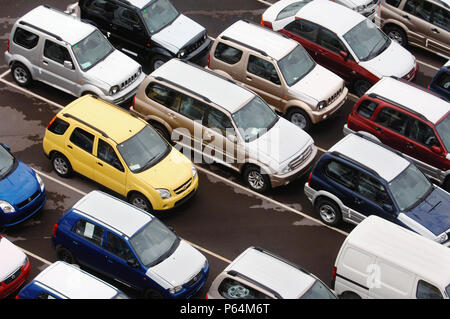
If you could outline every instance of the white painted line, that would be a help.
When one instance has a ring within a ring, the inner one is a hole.
[[[10,73],[10,70],[7,70],[7,71],[3,73],[0,75],[0,79],[1,79],[9,73]]]
[[[193,243],[188,241],[185,238],[185,241],[194,247],[207,253],[225,262],[226,263],[231,263],[232,261],[221,256],[215,253],[204,248]]]
[[[416,62],[420,64],[424,65],[430,68],[435,70],[439,70],[440,68],[424,62],[416,59]]]
[[[320,151],[324,153],[328,152],[328,151],[320,147],[319,148],[316,144],[316,148]]]
[[[268,6],[270,6],[274,4],[267,1],[261,0],[255,0]]]

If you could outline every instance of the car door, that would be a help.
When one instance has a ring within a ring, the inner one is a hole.
[[[68,138],[66,140],[66,146],[65,148],[68,155],[67,156],[74,171],[75,171],[91,179],[94,179],[94,168],[96,164],[96,158],[93,154],[94,144],[95,135],[88,131],[75,126],[73,126],[72,131],[67,134]]]
[[[416,283],[415,296],[412,296],[418,299],[443,299],[443,294],[439,288],[425,280],[419,278]]]
[[[408,42],[425,47],[430,30],[430,21],[432,10],[432,6],[430,2],[422,0],[407,0],[403,8],[403,12],[398,19],[407,27],[408,33]]]
[[[100,184],[109,188],[119,194],[126,196],[126,172],[123,164],[113,146],[101,139],[98,140],[96,151],[97,161],[94,170],[94,180]]]
[[[108,37],[110,37],[111,27],[111,20],[113,19],[114,11],[116,10],[117,6],[115,2],[110,0],[85,0],[81,5],[81,19],[86,21],[90,21],[104,34]]]
[[[438,73],[433,79],[432,82],[429,87],[430,90],[438,94],[445,99],[445,100],[450,101],[450,69],[442,68]]]
[[[433,11],[431,16],[428,35],[426,45],[429,49],[433,51],[449,57],[450,55],[450,10],[448,6],[432,4]]]

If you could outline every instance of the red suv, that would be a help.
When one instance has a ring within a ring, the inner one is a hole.
[[[450,104],[437,96],[428,92],[424,89],[397,78],[387,77],[379,81],[358,100],[353,109],[344,128],[344,134],[360,131],[367,132],[383,143],[399,151],[414,161],[419,168],[429,177],[440,183],[446,190],[450,190]]]

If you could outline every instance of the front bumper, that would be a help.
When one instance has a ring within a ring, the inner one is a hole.
[[[340,96],[335,101],[321,110],[319,111],[312,111],[312,116],[311,121],[315,124],[328,118],[334,113],[338,110],[340,109],[347,99],[348,95],[348,88],[346,87],[345,86]]]
[[[180,60],[182,60],[186,61],[202,59],[201,58],[206,55],[207,51],[208,53],[210,48],[212,44],[212,43],[211,39],[208,36],[207,38],[200,47],[193,51],[185,57]]]
[[[8,296],[19,289],[25,282],[29,276],[31,267],[30,266],[30,262],[28,261],[25,266],[21,267],[20,270],[20,275],[10,283],[8,284],[3,283],[5,282],[0,282],[0,299],[6,298]]]
[[[134,81],[131,85],[127,87],[123,90],[121,90],[116,94],[112,96],[108,95],[103,95],[99,97],[102,98],[102,99],[113,104],[120,104],[128,100],[132,99],[132,98],[136,93],[140,85],[147,75],[143,72],[142,71],[139,77],[139,78]]]
[[[196,193],[198,189],[198,183],[199,179],[198,174],[197,175],[192,183],[185,191],[180,194],[176,196],[173,196],[168,199],[163,201],[163,205],[154,209],[154,213],[162,212],[166,213],[171,211],[176,208],[182,205],[194,197],[195,197]]]
[[[46,200],[46,193],[45,189],[42,191],[39,190],[39,194],[30,202],[21,208],[17,208],[15,204],[14,207],[17,212],[5,214],[1,214],[0,219],[0,225],[7,227],[13,226],[22,222],[28,219],[38,212],[44,205]]]

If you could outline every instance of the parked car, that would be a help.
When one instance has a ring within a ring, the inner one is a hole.
[[[63,12],[47,6],[41,5],[26,14],[15,22],[8,40],[8,48],[5,54],[6,63],[11,69],[14,80],[21,86],[28,86],[34,80],[38,80],[74,96],[78,97],[89,93],[116,104],[130,102],[138,86],[145,76],[139,64],[114,48],[98,29],[91,25],[77,20]]]
[[[375,16],[376,10],[381,0],[362,0],[364,1],[358,0],[332,0],[337,3],[345,6],[359,13],[367,18],[373,22],[375,21]]]
[[[8,145],[0,142],[0,227],[9,227],[21,223],[29,218],[39,211],[44,206],[46,199],[45,185],[41,178],[35,171],[18,159],[12,154]]]
[[[400,153],[364,135],[356,134],[349,134],[333,146],[320,158],[304,186],[306,196],[310,200],[323,223],[334,226],[342,221],[358,224],[370,215],[376,215],[418,233],[439,243],[450,246],[448,235],[450,231],[450,194],[437,186],[433,185],[417,167]]]
[[[378,26],[383,29],[389,37],[404,46],[410,45],[419,47],[450,60],[450,5],[448,1],[444,0],[381,0],[380,5],[375,16],[375,21]]]
[[[327,119],[343,105],[346,100],[348,91],[342,79],[330,71],[315,63],[305,49],[295,41],[270,30],[259,25],[240,20],[231,25],[218,36],[212,45],[208,61],[208,67],[217,73],[239,82],[259,95],[280,114],[284,115],[290,121],[305,130],[309,130],[312,124]]]
[[[79,200],[72,208],[61,217],[53,229],[52,236],[52,244],[56,251],[58,259],[70,263],[78,263],[123,283],[142,292],[144,297],[165,298],[189,298],[194,294],[205,284],[209,271],[209,265],[206,258],[196,249],[180,238],[158,219],[144,211],[134,207],[125,202],[99,191],[92,191]]]
[[[24,252],[0,234],[0,299],[5,298],[9,296],[19,289],[26,281],[30,273],[30,263]]]
[[[206,296],[209,299],[337,299],[335,295],[324,283],[311,273],[292,263],[264,249],[257,247],[250,247],[243,252],[215,278]]]
[[[174,58],[150,74],[141,85],[130,110],[148,121],[167,138],[188,149],[192,149],[203,156],[194,160],[207,163],[216,162],[228,167],[242,175],[244,180],[253,191],[264,192],[273,187],[285,185],[309,171],[317,151],[312,138],[300,128],[279,116],[255,93],[211,71],[198,66],[175,59]]]
[[[372,22],[353,10],[327,0],[317,0],[306,3],[297,9],[287,12],[280,17],[279,16],[284,9],[280,6],[268,8],[262,15],[261,24],[274,30],[283,33],[299,42],[317,62],[343,78],[353,89],[356,95],[361,96],[374,84],[384,76],[395,76],[411,81],[415,78],[418,68],[415,57],[398,43],[393,41]]]
[[[83,175],[103,186],[126,198],[132,204],[146,211],[159,212],[168,211],[182,204],[194,196],[198,187],[198,176],[195,168],[191,161],[174,148],[149,125],[143,120],[132,115],[124,109],[92,96],[87,95],[72,102],[60,111],[48,124],[43,141],[43,148],[45,155],[49,158],[56,173],[62,177],[70,177],[73,171]]]
[[[338,253],[333,271],[332,287],[341,298],[400,299],[449,299],[450,293],[450,250],[447,248],[417,234],[376,216],[370,216],[353,229],[346,238]]]
[[[428,87],[428,90],[432,91],[440,96],[448,102],[450,102],[450,60],[448,60],[436,73],[432,79]]]
[[[367,132],[383,143],[399,151],[415,162],[417,166],[429,177],[436,181],[450,192],[450,104],[420,87],[411,84],[402,80],[390,78],[383,78],[370,89],[358,100],[353,109],[344,128],[344,134],[360,131]]]
[[[167,0],[131,0],[127,1],[115,0],[81,0],[69,6],[66,11],[98,27],[115,46],[131,57],[151,66],[153,70],[173,57],[185,60],[197,60],[205,56],[209,49],[211,42],[205,28],[181,13]]]

